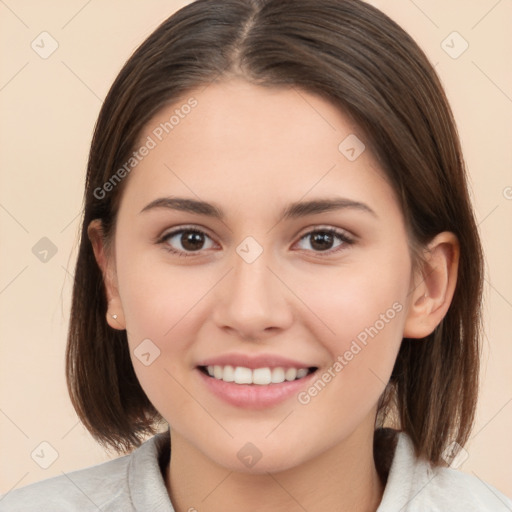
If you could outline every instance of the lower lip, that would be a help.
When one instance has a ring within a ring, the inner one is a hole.
[[[252,385],[230,383],[217,379],[208,376],[200,370],[196,369],[203,381],[211,392],[226,402],[237,407],[256,409],[268,408],[279,404],[294,395],[297,395],[311,380],[316,372],[312,372],[305,377],[292,381],[287,381],[277,384],[261,385],[251,384]]]

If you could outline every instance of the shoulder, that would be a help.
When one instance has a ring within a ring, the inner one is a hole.
[[[400,433],[383,498],[378,512],[395,512],[399,510],[406,512],[418,512],[427,510],[431,512],[439,512],[449,510],[453,512],[503,512],[512,510],[512,501],[497,490],[477,477],[453,469],[441,467],[433,467],[426,461],[420,460],[415,456],[412,442],[405,433]]]
[[[13,490],[0,497],[0,512],[31,511],[52,512],[67,511],[86,511],[109,510],[105,507],[115,494],[122,493],[125,489],[127,468],[130,458],[130,454],[116,459],[80,470],[70,472]]]
[[[114,488],[118,489],[124,486],[126,468],[130,456],[124,456],[117,459],[93,466],[54,477],[11,491],[0,498],[0,512],[17,511],[65,511],[81,510],[85,511],[101,509],[106,497]]]
[[[444,503],[450,504],[452,511],[477,512],[487,511],[492,512],[508,511],[512,510],[512,501],[495,488],[482,480],[476,476],[468,474],[458,470],[447,468],[437,468],[431,472],[431,480],[432,485],[425,488],[424,502],[438,505],[440,511]]]
[[[123,510],[127,512],[138,509],[133,502],[140,498],[139,482],[144,478],[150,490],[155,484],[147,479],[162,479],[158,467],[158,449],[163,436],[155,436],[144,443],[132,453],[107,462],[57,476],[8,492],[0,497],[0,512],[71,512],[76,511],[85,512],[102,510],[103,512]]]

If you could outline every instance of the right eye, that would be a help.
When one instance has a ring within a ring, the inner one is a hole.
[[[206,233],[196,228],[181,228],[165,234],[158,243],[162,243],[169,252],[183,256],[192,256],[196,253],[200,253],[202,249],[209,249],[214,247],[214,242]]]

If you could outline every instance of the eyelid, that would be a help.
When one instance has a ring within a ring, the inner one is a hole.
[[[299,240],[303,238],[305,235],[319,231],[325,231],[332,232],[339,235],[350,239],[354,241],[358,238],[356,235],[346,229],[337,227],[331,225],[325,224],[313,224],[315,225],[310,225],[300,231],[298,235]]]
[[[157,243],[164,241],[170,237],[171,235],[175,235],[183,231],[195,231],[204,234],[213,240],[215,240],[213,236],[209,234],[209,230],[203,226],[194,224],[189,225],[182,225],[167,229],[161,234],[156,236],[154,240],[156,244]]]

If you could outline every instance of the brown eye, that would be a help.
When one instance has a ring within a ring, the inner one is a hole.
[[[202,249],[207,249],[212,248],[214,244],[210,237],[203,232],[195,229],[181,229],[165,235],[162,239],[162,243],[166,244],[171,252],[182,253],[198,252]]]
[[[301,237],[299,244],[303,243],[301,249],[311,250],[314,252],[325,252],[329,251],[333,252],[353,243],[353,240],[344,233],[331,228],[329,229],[320,229],[312,231]]]
[[[334,241],[334,236],[330,233],[318,232],[311,235],[310,242],[311,246],[316,250],[321,250],[319,251],[327,250],[331,248]]]
[[[201,249],[204,244],[204,235],[200,233],[194,232],[185,232],[181,234],[180,241],[181,245],[187,250],[193,251]]]

